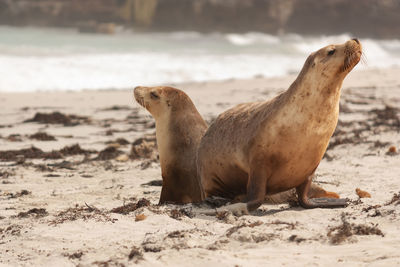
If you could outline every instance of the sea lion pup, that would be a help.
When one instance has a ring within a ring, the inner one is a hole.
[[[311,54],[307,59],[300,73],[289,89],[269,101],[241,104],[221,114],[208,129],[201,141],[198,152],[198,169],[203,188],[206,196],[218,196],[232,199],[245,195],[244,203],[235,203],[224,208],[238,214],[245,214],[256,209],[263,203],[265,196],[296,188],[300,205],[305,208],[346,206],[346,199],[319,198],[309,199],[308,194],[313,175],[325,152],[338,120],[340,91],[343,81],[346,76],[360,60],[362,52],[361,44],[356,38],[340,45],[330,45]]]
[[[134,94],[136,101],[148,110],[152,114],[156,121],[156,136],[159,149],[160,161],[162,172],[163,184],[160,199],[160,203],[171,203],[180,204],[192,202],[199,202],[205,199],[200,180],[197,175],[197,168],[195,159],[200,141],[207,129],[207,125],[197,110],[190,98],[182,91],[178,89],[170,87],[135,87]],[[293,198],[295,194],[294,189],[281,193],[266,197],[266,203],[284,203]],[[339,196],[335,193],[326,191],[313,183],[308,197],[329,197],[338,198]]]
[[[174,88],[161,86],[159,87],[137,87],[133,90],[136,101],[148,110],[154,118],[156,122],[156,137],[159,154],[163,184],[159,203],[173,203],[180,204],[196,202],[201,202],[204,198],[203,191],[197,175],[197,171],[196,158],[198,145],[201,138],[207,129],[207,125],[195,107],[191,100],[184,92]]]

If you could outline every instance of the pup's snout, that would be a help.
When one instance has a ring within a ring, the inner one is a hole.
[[[144,87],[140,86],[136,86],[134,89],[134,94],[136,98],[136,96],[140,96],[144,95],[142,93],[144,89]]]
[[[142,103],[143,101],[143,89],[145,89],[141,86],[136,86],[134,89],[134,96],[136,100],[138,103]]]
[[[134,89],[134,93],[135,95],[139,93],[142,88],[141,86],[136,86]]]

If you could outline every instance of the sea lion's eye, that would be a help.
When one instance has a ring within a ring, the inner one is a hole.
[[[336,51],[336,49],[333,49],[329,51],[328,54],[329,56],[333,55]]]
[[[154,92],[150,92],[150,95],[152,99],[159,99],[159,95],[158,94]]]

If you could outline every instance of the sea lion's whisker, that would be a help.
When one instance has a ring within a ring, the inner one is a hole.
[[[361,61],[360,59],[361,63],[365,66],[368,66],[368,60],[365,54],[363,52],[361,55]]]
[[[139,108],[141,106],[140,102],[136,99],[135,100],[137,101],[134,101],[135,108]]]
[[[355,65],[358,60],[359,56],[358,56],[357,52],[347,49],[346,48],[344,52],[346,56],[345,57],[343,65],[340,70],[343,72],[346,71],[354,65]],[[361,59],[363,59],[363,54],[361,54]]]

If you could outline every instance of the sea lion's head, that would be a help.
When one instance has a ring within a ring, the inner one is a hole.
[[[145,87],[139,86],[134,89],[134,96],[137,102],[142,106],[148,110],[155,119],[159,118],[163,115],[168,115],[174,112],[182,110],[186,108],[191,108],[194,106],[189,97],[182,91],[178,89],[171,87],[162,86],[154,87]]]
[[[342,80],[357,64],[360,61],[362,53],[362,45],[358,39],[353,39],[348,41],[343,44],[335,45],[330,45],[323,48],[311,54],[308,58],[303,68],[302,73],[304,75],[309,75],[313,76],[319,80],[322,79],[330,81],[338,78]]]

